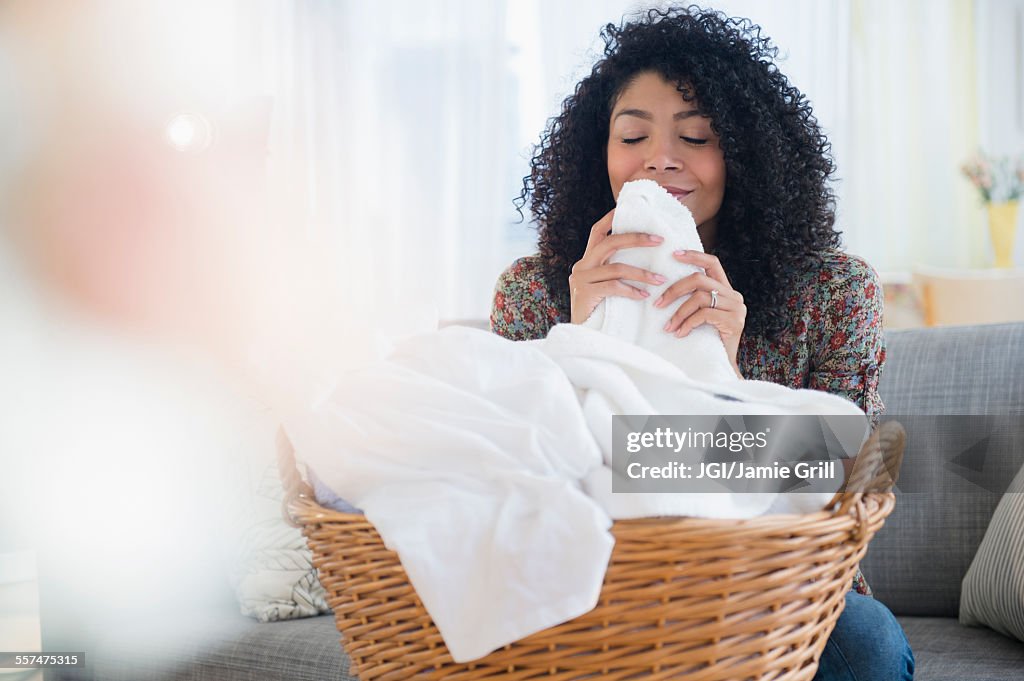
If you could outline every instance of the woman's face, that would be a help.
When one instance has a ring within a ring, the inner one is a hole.
[[[623,184],[635,179],[651,179],[663,186],[691,211],[698,227],[713,230],[723,200],[726,177],[725,163],[718,136],[712,132],[710,119],[699,115],[695,103],[685,101],[675,85],[654,72],[644,72],[637,76],[624,90],[613,107],[607,144],[607,168],[613,196],[617,199]]]

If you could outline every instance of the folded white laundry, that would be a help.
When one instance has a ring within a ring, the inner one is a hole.
[[[855,405],[832,395],[737,379],[716,331],[706,326],[679,340],[661,329],[671,311],[652,308],[648,301],[608,298],[585,325],[557,325],[544,340],[516,343],[483,331],[456,327],[406,340],[385,360],[344,374],[327,397],[283,404],[283,420],[300,459],[311,466],[321,481],[368,516],[390,548],[398,553],[412,583],[457,662],[474,660],[501,646],[589,611],[596,604],[611,550],[610,518],[666,515],[747,518],[767,511],[819,510],[831,494],[612,494],[611,426],[613,414],[861,414]],[[613,229],[656,232],[666,237],[663,246],[620,251],[619,257],[677,279],[693,270],[671,258],[672,249],[700,247],[689,213],[654,183],[631,183],[622,189]],[[845,446],[855,452],[860,443],[856,433]]]

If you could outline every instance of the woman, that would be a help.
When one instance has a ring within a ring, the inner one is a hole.
[[[743,377],[832,392],[852,400],[874,419],[883,411],[876,385],[885,354],[881,330],[882,293],[874,272],[863,260],[838,251],[833,194],[827,183],[834,170],[829,146],[805,98],[772,64],[776,51],[749,21],[729,19],[718,13],[692,8],[650,12],[636,20],[604,28],[605,53],[549,126],[535,154],[518,206],[529,205],[540,227],[539,254],[518,260],[499,277],[491,318],[492,330],[514,340],[542,338],[556,323],[583,323],[605,297],[647,298],[644,284],[664,284],[662,274],[608,263],[618,249],[655,245],[645,234],[610,235],[616,197],[625,181],[655,179],[692,212],[706,253],[680,252],[676,258],[706,270],[673,283],[653,304],[678,308],[664,331],[682,337],[701,324],[712,324],[720,333],[735,370]],[[912,679],[914,659],[900,627],[888,609],[870,597],[870,591],[859,573],[844,611],[824,651],[816,679]]]

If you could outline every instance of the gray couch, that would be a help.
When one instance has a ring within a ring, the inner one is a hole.
[[[987,629],[962,627],[958,622],[960,586],[1004,489],[1024,462],[1024,323],[892,332],[887,336],[888,360],[882,374],[880,390],[888,414],[904,423],[908,431],[908,442],[899,487],[896,510],[873,541],[861,567],[877,598],[888,605],[902,622],[917,660],[917,679],[947,681],[1024,679],[1024,645]]]
[[[904,626],[917,660],[917,679],[924,681],[1008,680],[1024,678],[1024,644],[985,629],[962,627],[957,620],[960,584],[1003,490],[1024,460],[1024,433],[1020,428],[1024,411],[1024,324],[1000,325],[892,332],[888,336],[888,359],[880,387],[889,414],[904,421],[910,435],[896,510],[875,540],[862,567],[878,598],[890,606]],[[141,681],[148,679],[210,679],[263,681],[348,679],[348,661],[339,644],[333,620],[330,616],[262,625],[224,609],[195,617],[184,636],[150,635],[149,641],[175,641],[174,645],[126,643],[122,636],[109,636],[97,643],[91,658],[96,678]],[[1016,415],[1016,420],[951,418],[938,420],[931,415]]]

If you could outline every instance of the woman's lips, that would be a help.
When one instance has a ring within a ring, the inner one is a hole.
[[[683,200],[692,193],[692,190],[689,190],[675,187],[667,186],[662,187],[679,201]]]

